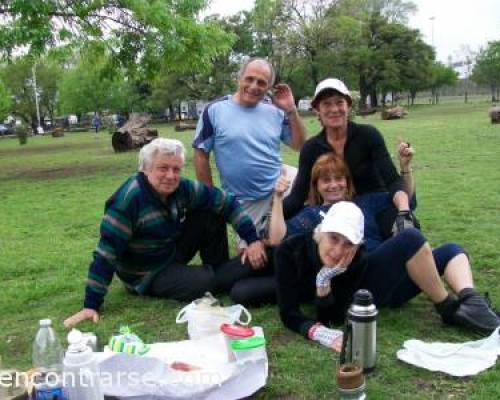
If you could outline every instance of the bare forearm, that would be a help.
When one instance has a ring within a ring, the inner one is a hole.
[[[393,202],[398,211],[407,211],[410,209],[409,204],[409,198],[406,192],[400,190],[395,193],[393,198]]]
[[[411,168],[407,170],[401,170],[401,175],[403,179],[403,188],[407,194],[408,198],[412,198],[414,194],[415,190],[415,182]]]
[[[195,167],[197,180],[204,183],[208,186],[212,187],[213,183],[209,159],[209,155],[202,150],[194,149],[193,162]]]
[[[275,194],[273,197],[272,211],[269,226],[269,243],[271,246],[275,246],[279,245],[285,236],[287,230],[284,218],[283,207],[283,196],[279,196]]]
[[[289,113],[288,116],[292,137],[292,141],[290,147],[297,151],[300,151],[306,139],[306,130],[301,118],[298,113],[297,109],[295,109]]]

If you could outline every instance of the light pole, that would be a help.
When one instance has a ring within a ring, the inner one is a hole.
[[[32,68],[33,81],[34,87],[34,93],[35,101],[37,116],[38,127],[37,128],[37,133],[41,133],[44,131],[41,127],[40,115],[39,102],[37,86],[36,75],[36,63],[35,63]]]
[[[434,46],[434,26],[435,16],[433,16],[428,19],[431,21],[431,42],[433,48]]]

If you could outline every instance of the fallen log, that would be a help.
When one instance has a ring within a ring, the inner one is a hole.
[[[398,106],[396,107],[395,107],[383,110],[381,116],[383,120],[387,120],[400,119],[404,118],[408,113],[403,107],[399,106]]]
[[[112,145],[115,152],[123,152],[138,149],[149,143],[157,137],[158,137],[158,130],[146,127],[146,126],[150,119],[150,115],[144,114],[133,113],[125,124],[112,134]]]
[[[52,131],[51,133],[52,137],[64,137],[64,128],[62,127],[55,127]]]
[[[489,114],[491,121],[491,123],[494,124],[500,123],[500,106],[494,106],[489,110]]]
[[[178,122],[175,127],[175,131],[180,132],[188,130],[195,130],[196,128],[196,123],[192,122]]]

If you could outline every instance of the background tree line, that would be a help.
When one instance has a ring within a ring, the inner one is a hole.
[[[433,48],[423,41],[420,32],[407,26],[407,18],[417,9],[411,1],[399,0],[256,0],[254,8],[229,17],[203,16],[205,0],[112,1],[92,0],[77,2],[66,0],[13,0],[1,2],[0,13],[4,18],[0,26],[0,50],[4,60],[0,70],[0,117],[13,113],[32,125],[36,119],[34,100],[34,76],[36,80],[42,118],[71,113],[81,114],[103,110],[115,112],[174,110],[182,100],[198,99],[209,100],[235,90],[237,70],[242,59],[249,55],[266,57],[276,66],[277,79],[291,84],[297,99],[310,96],[318,82],[328,76],[335,76],[345,81],[350,88],[360,91],[360,107],[377,106],[391,94],[392,98],[404,93],[412,103],[417,93],[424,90],[430,91],[434,102],[439,102],[439,88],[456,83],[457,75],[453,69],[436,61]],[[492,100],[498,99],[500,79],[500,41],[490,43],[478,53],[472,76],[476,82],[491,87]]]

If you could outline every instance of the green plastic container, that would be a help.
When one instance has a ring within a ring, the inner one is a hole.
[[[237,362],[242,363],[253,360],[263,359],[267,358],[265,347],[266,341],[264,337],[258,336],[254,336],[247,339],[239,340],[235,340],[231,342],[231,348]]]

